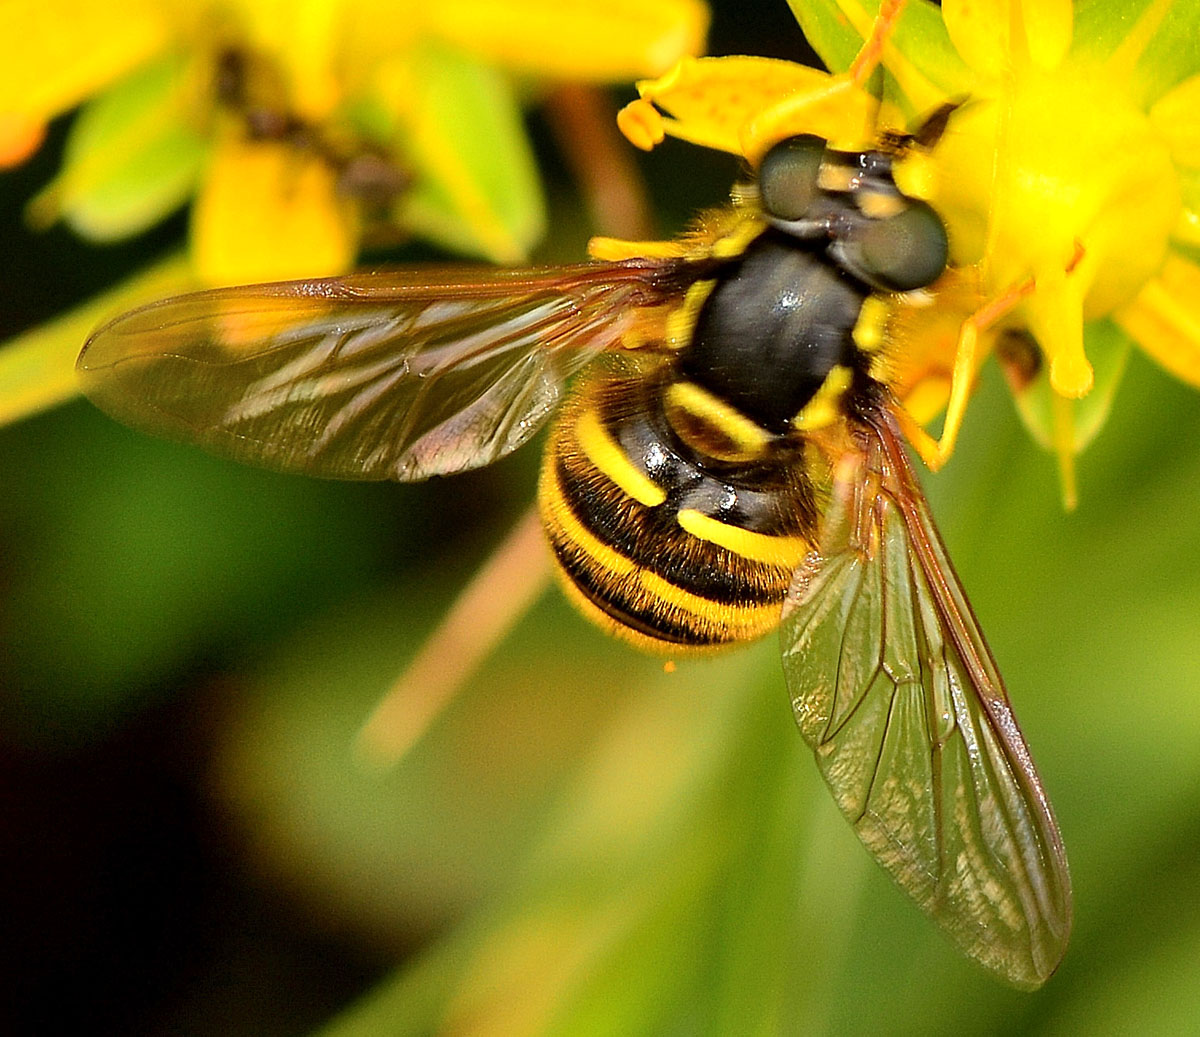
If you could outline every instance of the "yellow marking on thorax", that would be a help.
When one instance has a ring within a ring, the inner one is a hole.
[[[770,445],[772,438],[771,434],[731,405],[692,381],[679,381],[668,387],[665,397],[668,418],[677,433],[694,447],[720,460],[733,461],[749,461],[761,457]],[[703,434],[703,426],[708,426],[729,441],[729,449],[724,449]],[[690,436],[685,417],[691,418],[702,426],[701,430]],[[684,412],[673,414],[672,410]]]
[[[635,467],[620,447],[603,427],[595,410],[590,408],[577,419],[575,433],[581,447],[593,464],[626,494],[648,507],[653,507],[665,502],[666,492],[642,472]]]
[[[710,279],[695,282],[689,287],[681,304],[669,314],[665,321],[666,341],[671,348],[680,349],[689,344],[702,307],[717,284],[715,280]]]
[[[683,241],[693,259],[731,260],[741,256],[752,242],[765,231],[767,224],[759,215],[736,213],[731,219],[729,214],[722,214],[715,220],[702,221]],[[711,278],[694,282],[688,289],[680,306],[667,317],[666,324],[666,336],[668,345],[673,348],[683,348],[690,343],[701,309],[718,282]]]
[[[711,256],[718,259],[733,259],[744,253],[751,243],[765,231],[767,225],[764,220],[756,216],[745,216],[727,232],[713,242],[711,249]]]
[[[648,346],[661,349],[665,340],[667,326],[672,312],[677,308],[677,304],[669,303],[659,303],[654,305],[640,306],[623,322],[625,327],[620,339],[620,349],[625,350],[635,350]]]
[[[681,239],[689,249],[688,257],[700,261],[713,258],[717,243],[729,239],[740,242],[743,248],[757,235],[763,232],[767,225],[757,204],[738,203],[735,197],[734,204],[702,211],[690,222]],[[721,250],[727,254],[732,252],[733,246],[727,245]]]
[[[676,516],[680,526],[691,535],[724,548],[748,560],[789,568],[797,568],[811,548],[802,536],[776,536],[743,529],[720,521],[693,509],[681,509]]]
[[[649,345],[655,345],[661,343],[661,337],[654,333],[652,329],[648,331],[641,324],[634,322],[621,338],[621,348],[625,350],[634,350],[643,348]]]
[[[802,432],[812,431],[830,425],[842,415],[839,405],[841,398],[853,381],[853,369],[843,365],[837,365],[831,369],[825,380],[814,395],[792,422],[793,427]]]
[[[853,341],[862,352],[870,354],[876,352],[885,344],[887,325],[892,313],[892,306],[885,298],[872,294],[864,300],[852,334]]]

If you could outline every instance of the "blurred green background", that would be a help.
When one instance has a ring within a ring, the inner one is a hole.
[[[356,763],[352,740],[370,708],[534,495],[536,446],[486,471],[410,487],[324,483],[249,470],[130,433],[80,401],[0,431],[0,926],[4,1031],[171,1034],[518,1033],[1181,1033],[1200,1027],[1200,547],[1196,519],[1200,480],[1200,399],[1135,354],[1109,423],[1080,462],[1080,509],[1063,514],[1053,460],[1030,443],[994,370],[987,374],[950,467],[925,483],[946,540],[1002,668],[1065,834],[1076,889],[1077,929],[1062,970],[1037,994],[1013,993],[964,963],[870,863],[832,807],[792,722],[774,639],[718,659],[681,661],[674,672],[605,638],[548,591],[409,758],[382,775]],[[31,236],[20,208],[53,174],[64,130],[59,125],[48,149],[0,181],[0,339],[42,321],[173,247],[183,235],[183,219],[121,247],[89,248],[61,230]],[[734,163],[673,142],[641,161],[664,234],[727,191]],[[804,44],[783,3],[716,3],[710,51],[801,56]],[[532,127],[549,183],[553,233],[543,257],[578,257],[589,232],[546,129],[533,115]]]

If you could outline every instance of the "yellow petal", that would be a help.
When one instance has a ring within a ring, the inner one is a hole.
[[[617,81],[664,72],[681,57],[702,53],[708,22],[708,8],[699,0],[553,0],[439,0],[429,4],[422,15],[430,32],[467,51],[516,69],[556,78]]]
[[[273,60],[286,81],[290,110],[312,121],[322,120],[342,99],[338,65],[342,57],[339,50],[347,30],[347,5],[341,0],[241,0],[237,5],[241,15],[239,26],[252,50]]]
[[[1071,43],[1073,26],[1073,0],[1024,0],[1020,4],[1020,13],[1023,18],[1025,39],[1031,59],[1046,70],[1056,68],[1066,55]]]
[[[349,269],[355,256],[357,237],[352,213],[345,201],[337,196],[336,175],[320,158],[277,141],[247,142],[231,140],[218,148],[193,209],[191,242],[196,272],[207,284],[241,283],[336,274]]]
[[[1057,68],[1070,46],[1073,26],[1072,0],[947,0],[942,5],[943,19],[952,42],[968,65],[985,76],[997,77],[1028,59],[1046,70]]]
[[[110,3],[97,3],[92,0],[5,0],[2,13],[3,29],[7,43],[0,67],[0,118],[9,119],[18,114],[38,123],[74,106],[166,47],[170,38],[167,18],[151,0],[114,0]]]
[[[1061,395],[1053,395],[1052,400],[1052,447],[1057,457],[1063,506],[1066,511],[1071,512],[1077,507],[1078,499],[1075,458],[1077,451],[1075,428],[1075,411],[1079,405],[1073,400]]]
[[[1181,209],[1179,218],[1172,232],[1172,239],[1178,244],[1195,249],[1200,248],[1200,212],[1185,205]]]
[[[1166,143],[1176,164],[1190,168],[1200,169],[1200,74],[1185,80],[1167,93],[1154,104],[1149,113],[1151,122]]]
[[[427,35],[425,23],[436,4],[422,3],[418,0],[343,0],[340,4],[343,13],[337,27],[338,51],[338,68],[349,93],[370,93],[375,67],[382,61],[394,59]],[[286,18],[288,0],[271,0],[280,4]],[[251,3],[259,3],[263,0],[244,0]],[[286,28],[282,37],[286,42]]]
[[[1050,382],[1056,393],[1075,400],[1089,393],[1094,381],[1094,372],[1084,353],[1083,338],[1083,298],[1088,286],[1083,276],[1074,276],[1060,265],[1051,263],[1037,273],[1035,292],[1024,305],[1029,328],[1050,361]]]
[[[662,124],[670,135],[704,146],[737,154],[743,154],[743,134],[755,119],[795,95],[805,95],[827,89],[833,78],[826,73],[787,61],[753,57],[684,59],[663,78],[637,84],[642,99],[658,106],[673,117]],[[837,136],[835,126],[817,127],[806,130],[822,136]]]
[[[971,68],[984,76],[998,77],[1011,59],[1010,0],[943,0],[942,17],[948,34],[957,51]]]
[[[876,117],[879,110],[877,102],[847,76],[833,76],[809,90],[796,92],[766,109],[744,127],[741,136],[743,155],[756,167],[770,146],[786,138],[801,134],[813,134],[827,139],[832,147],[849,151],[861,150],[870,146],[878,137]]]
[[[45,124],[42,120],[30,117],[22,113],[0,112],[0,168],[4,168],[14,166],[22,162],[37,150],[45,137]]]
[[[1157,273],[1181,214],[1180,178],[1166,148],[1144,114],[1102,73],[1068,67],[1049,73],[1030,67],[1014,77],[997,99],[966,104],[937,150],[937,191],[931,201],[947,221],[954,262],[959,265],[983,258],[988,295],[1000,295],[1036,274],[1039,291],[1055,266],[1061,272],[1076,263],[1075,252],[1082,247],[1082,264],[1074,278],[1088,283],[1084,314],[1089,321],[1105,315],[1134,297],[1146,279]],[[1096,161],[1081,161],[1081,155],[1097,156]]]
[[[1200,386],[1200,266],[1172,252],[1168,257],[1159,275],[1147,283],[1135,300],[1113,314],[1116,321],[1149,355],[1175,376],[1195,386]]]
[[[617,124],[620,131],[634,146],[645,151],[650,151],[665,139],[665,120],[652,103],[643,98],[639,98],[623,107],[617,114]]]

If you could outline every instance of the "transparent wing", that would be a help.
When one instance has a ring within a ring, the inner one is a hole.
[[[415,271],[223,289],[165,299],[119,317],[94,332],[76,363],[83,390],[102,409],[134,428],[201,445],[226,456],[276,469],[338,478],[415,480],[486,465],[512,451],[532,436],[558,402],[566,379],[602,351],[618,347],[646,311],[669,297],[675,267],[634,261],[535,271]]]
[[[819,549],[798,573],[785,608],[782,629],[785,671],[796,719],[839,806],[873,856],[961,950],[1018,987],[1037,988],[1051,975],[1064,953],[1071,925],[1072,903],[1067,865],[1059,831],[989,650],[959,584],[890,418],[881,414],[878,426],[864,426],[865,452],[845,460],[834,477],[833,498]]]

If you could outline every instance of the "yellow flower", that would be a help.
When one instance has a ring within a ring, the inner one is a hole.
[[[70,135],[63,171],[30,207],[35,223],[64,219],[85,236],[102,241],[137,233],[193,198],[192,253],[198,277],[212,283],[339,272],[351,265],[372,217],[496,261],[519,260],[542,233],[541,197],[510,74],[615,82],[661,71],[702,47],[708,14],[702,0],[666,0],[652,4],[623,0],[442,0],[430,4],[407,0],[178,0],[0,0],[0,16],[10,43],[0,69],[0,165],[17,163],[37,148],[49,119],[85,102]]]
[[[639,84],[641,98],[622,113],[621,126],[634,143],[650,147],[665,133],[756,159],[771,142],[791,133],[812,132],[845,146],[861,147],[881,128],[901,129],[945,102],[960,103],[922,176],[950,234],[952,268],[938,288],[939,305],[896,328],[899,366],[895,377],[911,412],[924,422],[950,401],[941,451],[922,451],[936,463],[948,456],[976,366],[990,352],[1001,356],[1025,421],[1041,442],[1059,452],[1067,500],[1073,498],[1073,459],[1103,422],[1131,339],[1177,377],[1200,386],[1200,271],[1187,252],[1200,244],[1200,8],[1196,0],[1095,0],[1076,12],[1069,0],[945,0],[940,9],[924,0],[884,5],[894,23],[883,33],[881,106],[860,88],[874,63],[849,67],[871,29],[880,5],[847,0],[797,0],[791,5],[811,43],[838,76],[782,62],[748,58],[685,60],[663,78]],[[956,362],[960,369],[958,400],[949,393]]]

